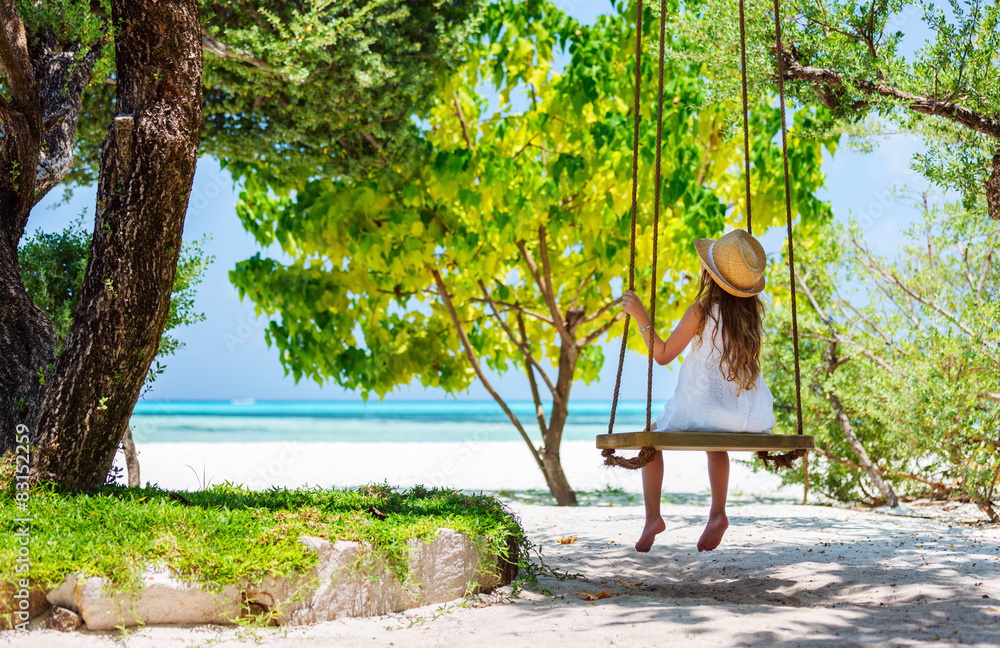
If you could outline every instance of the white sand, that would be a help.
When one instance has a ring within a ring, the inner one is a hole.
[[[539,503],[541,496],[523,491],[544,486],[526,450],[513,443],[480,444],[470,449],[444,444],[332,444],[302,444],[297,453],[278,444],[210,446],[157,444],[140,447],[145,478],[171,488],[196,487],[195,475],[182,464],[194,465],[214,482],[264,480],[261,470],[276,484],[338,486],[383,481],[404,486],[420,483],[488,490],[507,488],[506,497],[546,562],[560,574],[579,574],[570,580],[544,576],[515,599],[498,595],[490,605],[432,606],[385,617],[337,620],[306,628],[245,631],[219,628],[146,628],[128,635],[127,645],[137,647],[232,645],[345,647],[364,646],[604,646],[623,643],[633,646],[1000,646],[1000,528],[966,520],[977,516],[967,508],[948,512],[939,506],[909,506],[899,515],[797,504],[800,489],[778,490],[774,478],[734,467],[729,532],[718,551],[699,554],[694,548],[707,512],[703,454],[668,453],[665,513],[667,528],[649,554],[637,554],[632,546],[642,525],[642,507],[628,504],[629,495],[586,495],[587,507],[561,508]],[[591,443],[570,443],[564,451],[567,474],[575,488],[593,490],[615,485],[637,493],[638,476],[603,470]],[[28,637],[3,634],[14,646],[114,646],[112,634],[84,633],[69,636],[46,630]],[[588,603],[577,595],[611,590],[612,596]],[[559,544],[559,537],[579,536],[573,544]],[[918,517],[934,512],[939,518]]]
[[[352,487],[367,483],[388,481],[392,486],[409,487],[417,484],[489,491],[524,491],[534,489],[547,491],[545,481],[526,446],[522,441],[490,442],[471,440],[461,443],[298,443],[159,443],[137,444],[143,482],[151,482],[170,489],[196,489],[206,482],[216,485],[227,480],[256,488],[313,486],[330,487]],[[574,441],[561,444],[562,463],[572,488],[585,491],[619,488],[632,492],[641,492],[641,483],[636,472],[605,468],[593,441]],[[663,491],[670,493],[709,493],[704,452],[669,453]],[[734,460],[751,458],[751,453],[734,453],[730,492],[737,495],[762,495],[800,500],[801,488],[779,488],[780,480],[772,474],[754,473]]]

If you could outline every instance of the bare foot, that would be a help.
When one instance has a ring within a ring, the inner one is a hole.
[[[659,517],[652,521],[647,521],[644,527],[640,538],[635,545],[636,552],[649,552],[654,542],[655,536],[665,530],[665,522]]]
[[[725,514],[715,516],[710,516],[709,520],[703,533],[697,544],[698,552],[711,551],[718,547],[728,526],[728,520]]]

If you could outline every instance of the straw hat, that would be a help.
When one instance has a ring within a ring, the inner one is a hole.
[[[697,252],[716,283],[728,293],[740,297],[751,297],[763,291],[765,284],[764,272],[766,265],[765,251],[757,239],[742,229],[735,229],[717,239],[702,238],[694,242]]]

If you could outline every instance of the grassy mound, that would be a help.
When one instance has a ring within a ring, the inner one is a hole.
[[[8,488],[0,498],[0,582],[14,582],[25,575],[14,571],[18,549],[14,532],[24,525],[17,518],[30,518],[30,578],[33,586],[54,587],[73,571],[109,578],[119,587],[136,587],[146,564],[162,563],[182,578],[210,588],[256,581],[267,576],[282,576],[312,568],[318,557],[298,541],[302,535],[361,542],[372,547],[373,558],[390,566],[403,581],[407,573],[406,544],[411,538],[432,539],[437,528],[447,527],[468,535],[510,569],[524,562],[528,545],[516,518],[493,496],[472,496],[449,490],[416,487],[402,492],[386,484],[365,486],[354,490],[309,489],[253,491],[237,485],[225,484],[194,492],[170,492],[155,487],[137,488],[105,486],[89,493],[66,494],[42,489],[31,490],[28,511],[19,510]]]

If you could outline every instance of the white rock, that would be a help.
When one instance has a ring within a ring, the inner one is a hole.
[[[133,626],[142,623],[153,625],[212,623],[229,624],[241,616],[240,589],[233,586],[225,586],[221,592],[207,592],[197,585],[179,580],[165,569],[157,567],[146,571],[143,576],[144,586],[135,593],[129,590],[113,592],[111,581],[101,577],[90,577],[78,583],[75,589],[76,605],[88,628],[92,630],[106,630],[121,626]]]
[[[79,574],[73,573],[66,577],[60,585],[46,594],[47,599],[51,605],[68,609],[76,613],[80,613],[76,603],[75,588],[79,578]]]
[[[277,613],[281,624],[298,625],[351,616],[371,616],[401,611],[409,608],[452,600],[472,591],[490,590],[501,583],[490,572],[496,568],[496,555],[481,555],[471,538],[454,530],[441,528],[430,543],[413,538],[408,545],[409,570],[405,582],[400,582],[391,567],[365,546],[351,541],[330,541],[305,535],[300,540],[318,555],[318,563],[309,573],[268,579],[244,588],[227,586],[216,592],[207,591],[198,585],[182,581],[161,567],[150,567],[143,575],[144,586],[137,590],[113,591],[109,580],[99,577],[82,578],[73,574],[46,595],[50,603],[78,612],[90,630],[106,630],[121,626],[184,624],[231,624],[243,614],[246,600]]]

